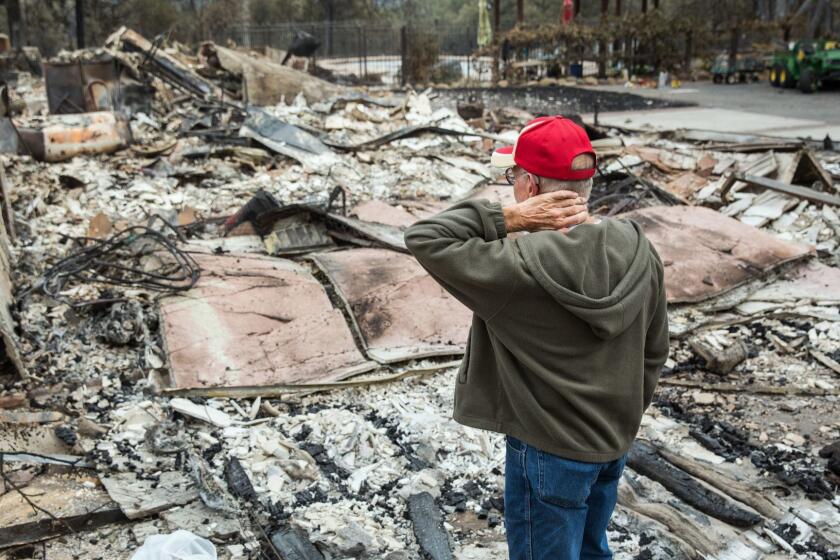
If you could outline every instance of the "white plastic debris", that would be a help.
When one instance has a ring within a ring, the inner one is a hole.
[[[218,427],[225,428],[231,426],[233,422],[230,416],[223,411],[209,406],[196,404],[184,398],[174,398],[169,402],[172,409],[182,414],[208,422]]]
[[[179,530],[167,535],[151,535],[146,538],[143,545],[132,555],[132,560],[217,560],[217,554],[214,545],[209,541],[185,530]]]

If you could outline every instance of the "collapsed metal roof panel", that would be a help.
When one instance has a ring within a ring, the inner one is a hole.
[[[314,254],[310,257],[328,277],[335,287],[338,294],[346,303],[362,336],[369,356],[383,364],[431,356],[463,353],[472,317],[472,313],[437,284],[434,280],[411,256],[384,249],[364,249]]]
[[[740,285],[750,279],[770,271],[785,263],[812,255],[812,248],[788,242],[710,209],[697,206],[657,206],[622,214],[622,217],[632,219],[639,223],[659,254],[665,266],[665,284],[669,303],[698,302],[719,295]]]
[[[247,255],[202,255],[194,255],[203,273],[197,285],[186,295],[167,298],[160,304],[164,337],[169,356],[173,386],[180,389],[213,387],[262,386],[333,381],[372,369],[375,364],[366,360],[357,348],[341,311],[333,307],[323,287],[305,268],[288,260]]]

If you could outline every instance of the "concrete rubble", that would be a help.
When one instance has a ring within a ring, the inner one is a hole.
[[[220,559],[261,558],[506,558],[503,522],[503,437],[461,426],[450,418],[457,363],[464,349],[471,315],[436,284],[405,252],[400,231],[410,223],[470,196],[510,202],[512,194],[487,164],[492,146],[510,139],[531,116],[526,110],[482,106],[467,122],[436,91],[363,91],[324,82],[261,55],[205,43],[197,53],[156,45],[122,28],[97,52],[64,53],[56,63],[107,58],[123,69],[118,82],[45,81],[22,73],[7,89],[16,111],[2,110],[0,125],[18,131],[21,142],[0,142],[3,211],[0,215],[0,319],[5,367],[0,378],[0,558],[129,558],[150,537],[184,529],[213,542]],[[664,260],[673,350],[621,484],[619,505],[608,535],[617,558],[837,558],[840,547],[840,260],[840,153],[797,141],[744,142],[586,125],[600,156],[590,207],[598,215],[631,217],[641,224]],[[51,89],[71,89],[81,112],[73,113]]]

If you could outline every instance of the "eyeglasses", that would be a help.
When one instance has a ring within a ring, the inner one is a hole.
[[[516,178],[513,167],[512,167],[505,169],[504,175],[507,181],[511,186],[514,185]]]

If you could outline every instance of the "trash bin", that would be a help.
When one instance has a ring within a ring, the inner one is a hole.
[[[583,63],[571,63],[569,69],[569,75],[573,77],[579,78],[583,78]]]

